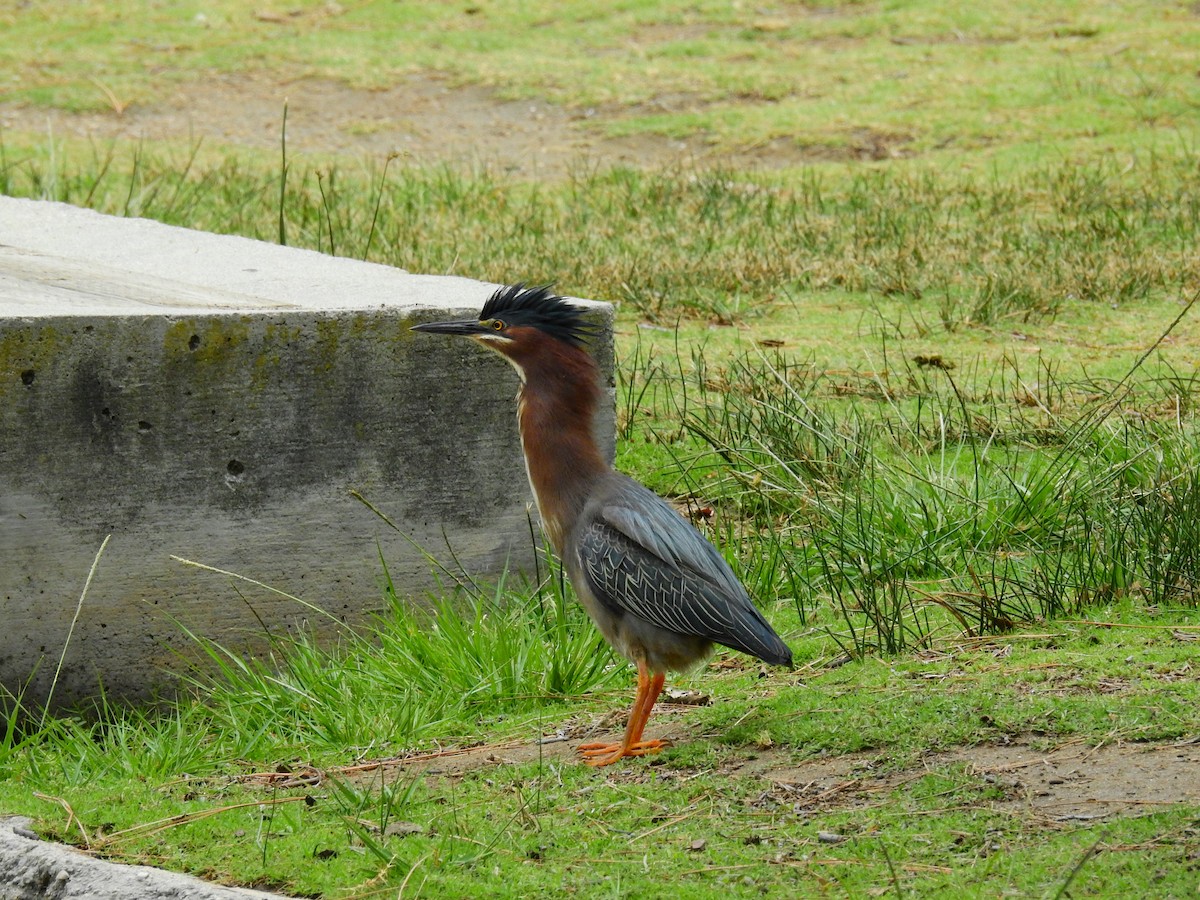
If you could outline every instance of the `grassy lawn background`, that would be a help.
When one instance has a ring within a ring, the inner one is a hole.
[[[967,167],[1020,157],[1049,159],[1145,146],[1156,139],[1165,147],[1187,142],[1195,114],[1196,13],[1188,3],[1014,3],[1001,6],[856,2],[752,4],[721,2],[617,3],[599,11],[592,3],[440,2],[423,4],[298,2],[257,8],[220,0],[213,3],[41,5],[0,14],[9,37],[0,51],[10,100],[82,109],[161,101],[174,83],[222,71],[267,70],[285,77],[319,76],[373,89],[417,73],[437,72],[457,83],[487,85],[503,96],[539,97],[598,118],[599,129],[703,137],[729,147],[785,141],[832,158],[863,133],[875,132],[907,153],[971,154]]]
[[[574,763],[569,749],[628,702],[629,671],[609,661],[573,600],[546,585],[481,585],[430,621],[410,611],[401,585],[390,617],[331,652],[300,641],[250,665],[197,638],[219,666],[174,708],[22,722],[12,703],[0,756],[0,809],[34,815],[41,830],[107,855],[310,896],[762,895],[1193,896],[1200,876],[1199,790],[1185,777],[1172,804],[1130,773],[1163,752],[1191,760],[1198,723],[1193,668],[1200,511],[1195,425],[1197,326],[1187,307],[1197,283],[1196,16],[1190,5],[1071,3],[949,10],[942,4],[615,4],[290,4],[278,7],[112,4],[0,10],[4,105],[109,114],[170,103],[173,87],[220,73],[332,79],[366,90],[430,75],[561,106],[575,130],[648,139],[646,166],[582,165],[563,177],[531,181],[492,167],[421,166],[360,156],[278,154],[197,140],[109,142],[4,130],[0,190],[270,240],[286,242],[428,272],[453,272],[492,281],[555,280],[563,291],[618,303],[620,467],[686,503],[716,510],[707,527],[796,652],[797,671],[768,673],[732,653],[671,684],[711,695],[712,706],[667,708],[649,726],[677,741],[664,755],[598,772]],[[738,164],[681,167],[662,150],[680,137],[730,155]],[[1061,788],[1033,774],[1078,748]],[[1131,784],[1128,803],[1098,800],[1112,781]],[[437,753],[482,744],[466,764]],[[993,758],[1006,746],[1023,754],[1021,766]]]

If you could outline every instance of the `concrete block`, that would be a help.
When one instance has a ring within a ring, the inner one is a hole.
[[[113,535],[87,594],[54,697],[56,707],[94,696],[101,683],[109,696],[144,699],[168,689],[190,646],[179,625],[250,653],[265,643],[259,618],[274,632],[324,625],[320,618],[291,600],[171,561],[172,554],[238,573],[306,599],[348,623],[359,624],[382,606],[380,551],[396,584],[417,599],[435,585],[423,555],[349,494],[356,489],[424,548],[448,560],[447,541],[467,570],[483,574],[531,564],[530,503],[515,421],[516,378],[507,362],[468,343],[410,334],[410,324],[474,313],[495,287],[467,279],[412,275],[396,269],[253,241],[103,215],[63,205],[0,197],[0,599],[6,626],[0,632],[0,685],[43,701],[93,558],[105,535]],[[612,387],[611,307],[593,303],[595,321],[605,329],[593,348]],[[611,403],[595,426],[604,446],[614,443]]]

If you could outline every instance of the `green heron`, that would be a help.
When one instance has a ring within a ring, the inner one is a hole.
[[[791,665],[792,653],[762,616],[716,548],[658,495],[607,465],[593,436],[593,419],[601,394],[599,368],[582,346],[594,329],[584,320],[581,308],[545,288],[519,284],[500,288],[486,302],[477,319],[420,324],[413,330],[470,337],[509,360],[521,377],[517,415],[528,476],[544,528],[586,610],[609,644],[638,667],[638,690],[621,744],[583,744],[577,749],[590,765],[605,766],[623,757],[655,753],[666,744],[660,740],[643,740],[644,727],[663,688],[666,671],[690,669],[709,654],[715,642],[777,665]]]

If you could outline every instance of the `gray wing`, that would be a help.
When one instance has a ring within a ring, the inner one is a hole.
[[[779,665],[791,664],[791,653],[756,608],[716,548],[658,496],[630,479],[617,475],[586,508],[578,544],[581,567],[593,594],[616,615],[629,613],[668,631],[714,641]]]

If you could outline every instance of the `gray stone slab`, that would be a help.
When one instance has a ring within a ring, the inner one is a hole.
[[[107,216],[67,206],[0,197],[0,597],[6,627],[0,631],[0,684],[39,702],[45,698],[89,569],[105,535],[112,535],[80,613],[54,697],[56,706],[93,696],[101,683],[110,696],[147,698],[170,687],[181,654],[194,650],[179,625],[249,653],[265,645],[262,623],[274,634],[323,625],[323,618],[284,597],[174,562],[173,555],[239,573],[316,604],[339,620],[359,624],[383,606],[381,552],[397,585],[417,599],[435,585],[427,559],[349,493],[357,490],[429,552],[481,574],[530,565],[530,502],[515,423],[515,375],[505,361],[466,342],[410,334],[412,323],[476,312],[495,286],[461,278],[411,275],[396,269],[238,238]],[[593,317],[604,329],[595,351],[612,384],[611,307],[593,303]],[[612,405],[596,424],[603,446],[613,447]]]
[[[193,877],[144,866],[120,865],[93,858],[73,848],[39,840],[27,818],[0,818],[0,900],[282,900],[282,895],[253,890],[216,885]]]
[[[466,310],[477,304],[481,283],[466,278],[409,274],[403,270],[264,242],[167,226],[148,220],[108,216],[64,204],[0,197],[0,315],[11,316],[170,314],[286,310],[325,313],[338,310]]]

